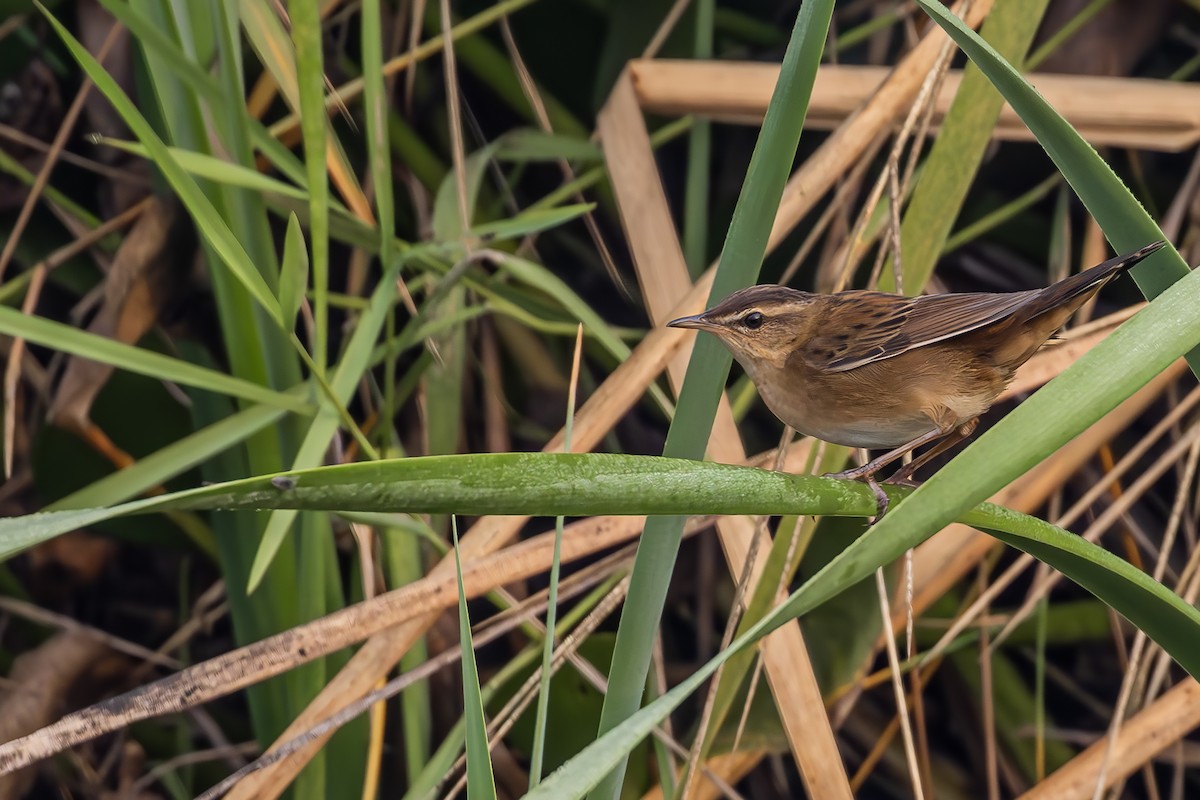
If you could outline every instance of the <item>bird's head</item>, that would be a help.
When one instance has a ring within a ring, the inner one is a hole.
[[[787,287],[776,285],[757,285],[733,293],[707,312],[670,321],[667,326],[701,330],[713,333],[753,377],[757,368],[767,364],[781,369],[800,341],[807,338],[813,319],[811,311],[817,296]]]

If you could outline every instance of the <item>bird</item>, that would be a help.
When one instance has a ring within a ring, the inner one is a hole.
[[[859,467],[826,476],[866,482],[877,500],[876,521],[887,511],[888,499],[875,477],[881,469],[924,444],[937,443],[884,482],[912,485],[916,470],[975,431],[980,416],[988,410],[1012,379],[1017,369],[1044,345],[1069,318],[1103,286],[1166,244],[1158,241],[1039,289],[1000,293],[976,292],[910,296],[862,290],[815,294],[780,285],[754,285],[731,294],[708,311],[668,321],[670,327],[707,331],[716,336],[750,377],[770,412],[795,431],[841,446],[887,451]]]

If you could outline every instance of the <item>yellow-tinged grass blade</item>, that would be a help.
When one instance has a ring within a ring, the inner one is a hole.
[[[263,63],[280,88],[289,105],[300,117],[302,128],[306,117],[312,120],[309,124],[314,125],[319,121],[325,132],[325,140],[321,142],[322,149],[311,157],[323,161],[349,208],[364,222],[374,222],[373,214],[345,154],[324,113],[309,113],[307,102],[301,96],[308,90],[302,90],[295,47],[270,3],[265,0],[240,0],[239,7],[244,30]],[[311,54],[306,48],[304,59],[310,58]],[[322,72],[319,86],[325,85]],[[311,179],[313,173],[311,169],[307,171]],[[311,72],[305,65],[306,76]]]

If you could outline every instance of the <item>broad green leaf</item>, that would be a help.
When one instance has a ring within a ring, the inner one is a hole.
[[[272,508],[407,513],[517,514],[540,516],[691,514],[871,516],[875,502],[867,486],[854,482],[681,459],[610,454],[499,453],[393,459],[332,466],[232,481],[135,501],[111,508],[57,511],[0,519],[0,551],[7,555],[24,546],[81,527],[128,514],[176,510]],[[1118,557],[1080,538],[1030,517],[986,503],[962,516],[962,521],[996,533],[997,537],[1053,565],[1129,618],[1159,642],[1170,641],[1172,655],[1190,671],[1200,672],[1200,639],[1189,627],[1200,620],[1200,612]],[[873,547],[851,547],[819,575],[851,585],[889,558],[894,547],[878,544],[879,537],[865,536],[859,542],[874,541]],[[782,607],[790,614],[772,614],[775,626],[831,597],[819,576],[796,591]],[[887,486],[897,511],[921,492]],[[1161,621],[1154,619],[1148,607],[1159,601],[1166,603]]]
[[[539,516],[585,516],[595,514],[730,514],[783,513],[863,516],[873,513],[874,504],[865,488],[855,483],[687,460],[603,454],[502,453],[401,458],[314,468],[220,483],[101,509],[57,511],[0,519],[0,555],[9,555],[29,545],[95,522],[130,514],[167,510],[254,509],[482,514],[517,513]]]

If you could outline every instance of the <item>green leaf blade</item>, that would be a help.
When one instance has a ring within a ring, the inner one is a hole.
[[[801,5],[776,85],[732,218],[710,295],[718,299],[756,281],[766,249],[770,231],[799,141],[813,85],[833,15],[832,0],[812,0]],[[599,732],[603,735],[631,715],[641,703],[655,635],[683,531],[684,516],[650,518],[641,539],[619,627],[608,691],[603,708]],[[700,337],[694,346],[663,455],[696,459],[702,459],[731,362],[731,355],[712,337]],[[615,800],[620,792],[626,764],[621,758],[614,771],[590,796],[603,800]]]
[[[120,342],[41,317],[26,315],[12,308],[0,306],[0,333],[21,337],[30,342],[161,380],[165,380],[300,413],[311,413],[313,407],[302,396],[273,390],[255,383],[173,357]]]
[[[307,249],[298,218],[294,213],[289,215],[288,225],[285,237],[279,288],[279,300],[284,320],[293,325],[303,302],[308,283],[309,263]]]
[[[468,797],[494,800],[497,796],[490,756],[487,727],[479,678],[472,641],[470,621],[464,588],[456,520],[452,520],[453,541],[457,581],[462,675],[464,691],[464,720],[466,728],[466,749],[467,791]]]

